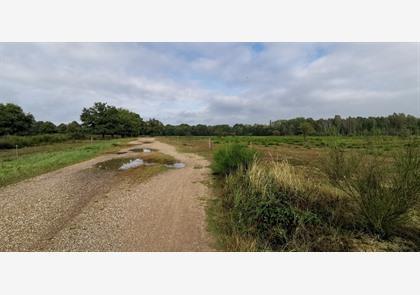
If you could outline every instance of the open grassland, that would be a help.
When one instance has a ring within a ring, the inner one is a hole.
[[[103,153],[115,151],[121,149],[121,146],[133,139],[126,139],[95,141],[92,143],[89,141],[77,141],[60,143],[30,147],[19,149],[16,154],[16,150],[0,150],[0,186],[2,186],[13,183],[44,173],[51,171],[92,158]]]
[[[214,169],[213,188],[215,198],[208,203],[208,215],[209,229],[214,233],[220,249],[233,251],[420,251],[419,197],[419,155],[407,157],[404,152],[409,144],[418,152],[420,144],[419,138],[383,137],[306,137],[283,137],[279,136],[261,137],[252,136],[234,137],[211,137],[212,149],[209,148],[209,137],[167,137],[161,139],[176,146],[180,152],[195,152],[212,160]],[[239,148],[232,148],[236,144],[246,146],[258,153],[258,159],[254,162]],[[231,171],[238,159],[246,159],[247,166],[239,165],[237,171]],[[226,173],[220,173],[221,169],[215,162],[228,167]]]

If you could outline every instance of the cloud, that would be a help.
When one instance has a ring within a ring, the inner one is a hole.
[[[333,116],[334,114],[360,116],[385,115],[395,112],[403,112],[420,116],[419,71],[419,43],[267,43],[263,44],[239,43],[0,43],[0,102],[12,102],[21,105],[25,111],[33,113],[38,120],[50,120],[56,123],[77,120],[83,107],[90,106],[96,101],[102,101],[136,111],[146,118],[154,117],[166,123],[177,124],[184,122],[192,124],[253,123],[262,123],[277,119],[303,116],[316,118]]]

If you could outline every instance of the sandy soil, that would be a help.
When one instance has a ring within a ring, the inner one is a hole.
[[[205,183],[209,178],[208,161],[195,154],[178,153],[173,146],[149,138],[145,139],[140,138],[133,147],[150,147],[170,155],[186,164],[186,168],[169,170],[159,174],[142,183],[125,180],[118,176],[118,171],[100,171],[91,168],[97,163],[116,157],[129,157],[130,153],[120,155],[108,154],[18,183],[0,189],[0,251],[212,251],[210,237],[206,230],[204,202],[209,196],[209,189]]]

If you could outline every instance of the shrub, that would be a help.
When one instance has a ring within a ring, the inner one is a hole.
[[[324,241],[321,237],[331,237],[330,232],[335,230],[328,222],[335,209],[332,204],[327,200],[329,196],[322,193],[320,187],[309,182],[291,166],[287,162],[263,164],[255,160],[248,169],[240,168],[234,173],[227,176],[221,200],[221,207],[228,213],[225,219],[229,221],[230,228],[229,232],[232,237],[241,237],[241,241],[255,241],[257,250],[320,250],[343,250],[345,246],[337,240],[333,243]],[[324,215],[325,211],[330,213]]]
[[[19,148],[44,144],[63,142],[69,140],[69,136],[65,134],[43,134],[45,135],[25,136],[8,136],[0,137],[0,149],[8,149],[15,148],[17,144]]]
[[[212,168],[216,174],[228,174],[234,171],[240,167],[246,168],[253,160],[257,154],[255,150],[251,149],[246,146],[235,143],[227,144],[215,151],[214,156]]]
[[[358,158],[354,153],[350,154],[346,154],[344,150],[336,145],[331,147],[327,156],[323,162],[323,167],[325,172],[329,178],[333,183],[337,183],[349,177],[354,171],[357,168]]]
[[[397,228],[408,221],[410,212],[418,206],[420,198],[420,155],[419,148],[413,145],[409,145],[401,152],[395,155],[392,163],[387,163],[385,159],[377,154],[370,152],[359,159],[357,167],[349,167],[349,162],[345,160],[339,161],[330,161],[331,166],[327,171],[331,181],[336,184],[350,197],[356,202],[362,225],[372,232],[378,234],[383,237],[387,237],[394,233]],[[337,177],[337,174],[328,172],[345,170],[347,174],[343,177]]]

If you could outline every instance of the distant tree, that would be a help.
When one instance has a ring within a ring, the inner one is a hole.
[[[9,103],[6,104],[0,103],[0,135],[14,135],[12,134],[25,135],[29,133],[34,123],[34,118],[31,114],[23,112],[22,108],[17,105]]]
[[[129,111],[125,109],[119,108],[118,111],[118,125],[117,134],[121,135],[122,136],[136,136],[140,134],[144,131],[145,124],[142,118],[137,114],[133,112]]]
[[[82,132],[82,127],[77,121],[73,121],[67,125],[66,132],[72,134],[77,134]]]
[[[37,121],[33,124],[32,128],[31,133],[36,134],[50,134],[55,133],[57,132],[57,128],[55,124],[49,121]]]
[[[311,123],[307,122],[302,122],[300,125],[300,130],[304,137],[305,142],[306,140],[307,135],[310,135],[314,133],[315,131],[315,130]]]
[[[62,123],[58,125],[57,128],[57,132],[60,133],[66,133],[67,131],[67,125],[64,123]]]
[[[152,118],[147,121],[145,125],[145,134],[148,135],[163,135],[164,133],[164,126],[159,120]]]
[[[214,135],[221,136],[232,135],[232,131],[230,126],[226,124],[221,124],[223,125],[218,125],[212,126],[213,132]]]
[[[194,135],[209,135],[209,133],[208,126],[201,124],[199,124],[195,126],[189,126],[189,127],[191,130],[191,134]]]
[[[84,126],[90,133],[95,134],[102,135],[102,139],[107,135],[114,135],[117,130],[119,121],[118,114],[118,110],[113,106],[108,106],[106,103],[96,102],[92,107],[88,108],[83,108],[80,118]]]

